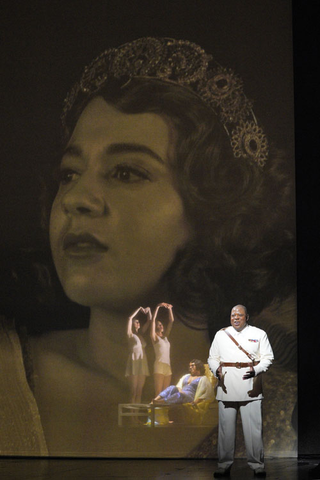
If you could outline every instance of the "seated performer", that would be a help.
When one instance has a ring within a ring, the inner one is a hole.
[[[213,400],[214,396],[213,386],[205,375],[205,369],[204,364],[199,360],[195,359],[190,362],[189,367],[190,373],[182,376],[176,386],[171,385],[161,392],[151,403],[158,405],[192,403],[195,405],[205,400]]]

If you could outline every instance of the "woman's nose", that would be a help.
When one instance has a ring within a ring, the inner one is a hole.
[[[90,181],[83,178],[81,178],[76,182],[70,188],[64,195],[62,201],[62,206],[66,213],[76,215],[100,216],[106,214],[108,210],[105,196],[101,191],[97,182]]]

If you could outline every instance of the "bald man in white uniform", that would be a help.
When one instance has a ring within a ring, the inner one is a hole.
[[[248,462],[256,477],[265,477],[262,432],[262,373],[267,371],[273,360],[273,352],[266,333],[262,330],[248,324],[249,317],[245,306],[237,305],[231,309],[231,326],[217,332],[211,346],[208,361],[209,366],[214,375],[219,379],[216,398],[219,403],[218,470],[213,474],[216,478],[229,476],[234,458],[237,414],[240,410]]]

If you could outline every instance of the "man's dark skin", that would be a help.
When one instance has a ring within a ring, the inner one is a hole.
[[[234,329],[238,332],[242,331],[247,325],[249,319],[249,315],[247,314],[246,309],[242,306],[238,305],[232,309],[230,318],[230,322]],[[243,380],[245,380],[255,376],[255,371],[253,367],[254,366],[250,366],[248,371],[242,376]],[[221,380],[222,371],[222,367],[220,365],[216,371],[216,375],[219,380]]]

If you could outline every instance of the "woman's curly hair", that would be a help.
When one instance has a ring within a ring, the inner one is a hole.
[[[179,252],[162,281],[167,293],[166,300],[174,306],[175,316],[191,328],[209,330],[210,337],[229,320],[230,309],[237,304],[245,304],[253,317],[276,300],[284,300],[295,288],[294,192],[285,157],[271,148],[266,165],[262,168],[243,159],[234,157],[228,136],[212,110],[190,90],[175,84],[155,79],[136,78],[109,82],[96,93],[123,113],[156,113],[166,119],[171,127],[175,143],[174,158],[170,159],[177,188],[183,200],[187,217],[194,233],[192,239],[183,250]],[[86,326],[89,318],[88,309],[74,304],[67,299],[58,280],[49,251],[48,220],[52,202],[59,186],[49,177],[43,201],[44,244],[43,252],[25,250],[1,261],[2,273],[5,277],[3,298],[7,298],[4,313],[32,326],[37,331],[55,328],[74,328]],[[77,101],[67,116],[61,149],[67,142],[82,111],[94,95],[82,95]],[[61,156],[59,154],[52,167],[57,168]]]
[[[233,304],[245,303],[253,316],[277,298],[285,297],[294,287],[294,219],[292,182],[288,174],[285,160],[279,152],[271,151],[266,166],[262,168],[242,158],[234,158],[229,138],[214,112],[193,92],[183,87],[156,79],[135,78],[128,81],[124,79],[108,83],[96,94],[80,96],[66,119],[67,131],[63,132],[68,138],[85,106],[97,94],[124,113],[156,113],[167,119],[175,134],[175,154],[171,166],[175,174],[178,189],[183,199],[188,219],[193,228],[194,234],[192,241],[178,254],[165,279],[168,287],[169,301],[174,305],[175,313],[184,323],[194,328],[209,328],[212,332],[225,323]]]

